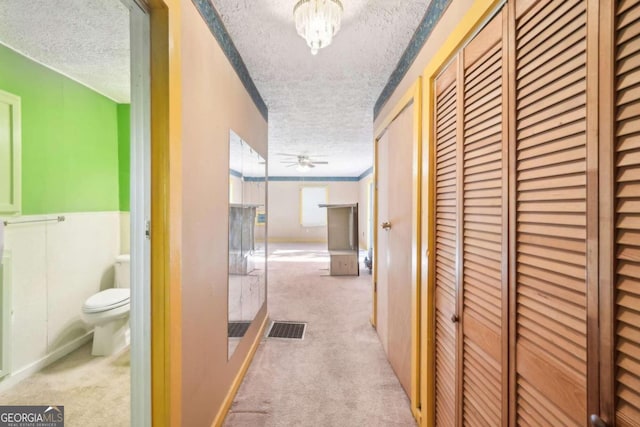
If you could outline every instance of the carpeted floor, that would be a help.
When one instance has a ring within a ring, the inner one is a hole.
[[[0,405],[63,405],[65,412],[65,427],[102,427],[106,426],[121,427],[130,426],[130,367],[128,350],[112,357],[91,357],[91,341],[63,358],[30,377],[22,381],[9,390],[0,394]]]
[[[407,397],[388,363],[375,331],[370,325],[371,305],[371,276],[361,264],[361,277],[331,277],[328,270],[329,261],[328,254],[321,245],[270,245],[268,305],[271,320],[303,321],[308,323],[305,339],[301,341],[266,339],[260,345],[225,422],[225,427],[294,426],[372,426],[415,426]]]

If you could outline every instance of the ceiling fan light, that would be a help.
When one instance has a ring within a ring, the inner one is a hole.
[[[295,6],[293,12],[297,33],[306,40],[314,56],[320,49],[330,45],[335,34],[339,31],[343,9],[342,4],[340,0],[299,0]]]
[[[300,163],[296,166],[296,170],[300,172],[306,172],[310,170],[311,168],[309,164],[305,163]]]

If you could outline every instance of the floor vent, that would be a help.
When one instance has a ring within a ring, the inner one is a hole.
[[[290,322],[274,321],[269,331],[268,336],[270,338],[298,339],[303,339],[305,334],[306,328],[306,323],[294,322]]]
[[[239,321],[228,322],[228,337],[233,338],[239,338],[243,337],[251,324],[251,322]]]

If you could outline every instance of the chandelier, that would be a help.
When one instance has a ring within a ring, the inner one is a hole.
[[[343,7],[340,0],[299,0],[293,10],[294,18],[298,34],[305,39],[313,55],[317,54],[319,49],[330,45],[335,34],[339,31],[341,18]]]

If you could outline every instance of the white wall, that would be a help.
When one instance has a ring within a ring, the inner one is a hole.
[[[359,240],[361,249],[368,249],[373,242],[369,242],[368,230],[369,228],[369,221],[372,221],[373,211],[370,215],[368,211],[369,203],[369,184],[373,181],[373,177],[372,173],[359,180]]]
[[[243,191],[243,182],[240,178],[230,174],[229,176],[230,184],[229,195],[229,199],[230,203],[238,204],[242,203]]]
[[[328,186],[328,203],[335,204],[346,203],[355,203],[359,201],[359,183],[354,181],[320,182],[286,181],[270,181],[268,185],[268,227],[269,241],[276,242],[327,242],[327,231],[326,226],[320,227],[302,227],[300,223],[300,190],[303,185]]]
[[[12,310],[11,375],[19,377],[41,367],[72,350],[86,338],[89,331],[81,318],[81,307],[89,296],[113,285],[115,257],[121,253],[121,235],[126,236],[128,248],[128,233],[121,229],[122,216],[128,219],[128,215],[120,212],[100,212],[96,213],[66,213],[64,222],[55,222],[15,225],[8,225],[5,230],[5,251],[11,256],[12,284]],[[23,220],[42,219],[44,216],[25,216],[11,220]],[[0,388],[8,382],[6,377],[0,384]],[[58,215],[46,215],[50,219]]]

